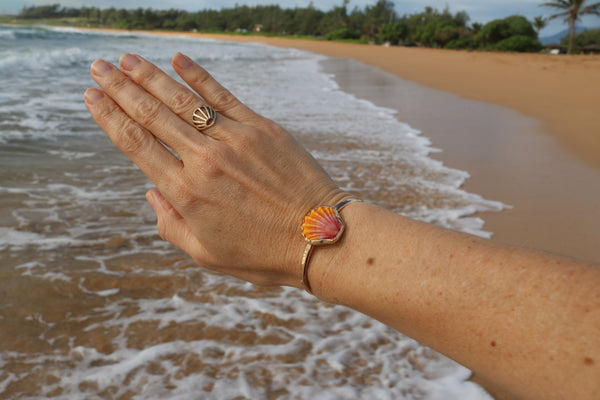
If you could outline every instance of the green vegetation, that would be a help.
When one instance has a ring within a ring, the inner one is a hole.
[[[521,16],[511,16],[506,18],[492,21],[483,26],[476,36],[474,40],[482,47],[489,50],[522,52],[530,52],[541,50],[541,45],[537,39],[537,34],[531,23],[525,18]]]
[[[57,4],[50,6],[25,7],[17,17],[18,22],[52,18],[63,21],[68,18],[75,18],[70,25],[85,27],[109,28],[133,30],[191,31],[207,32],[252,33],[287,35],[299,35],[321,37],[329,33],[345,29],[349,32],[358,32],[358,35],[349,35],[354,39],[359,38],[376,41],[378,31],[377,27],[390,18],[394,19],[393,3],[385,0],[381,0],[374,6],[366,7],[363,11],[356,8],[352,11],[347,9],[348,0],[341,5],[325,12],[310,6],[306,8],[284,9],[277,5],[248,7],[240,6],[218,10],[207,9],[196,12],[189,12],[175,9],[167,10],[140,9],[131,10],[110,8],[104,9],[85,7],[79,9],[63,8]],[[371,32],[370,36],[363,32]],[[393,14],[385,15],[388,11]]]
[[[600,2],[588,5],[586,0],[549,0],[551,1],[546,1],[541,5],[544,6],[562,10],[562,11],[549,17],[549,19],[552,19],[560,17],[564,17],[564,21],[569,23],[570,31],[570,37],[568,50],[568,54],[571,54],[573,48],[576,29],[576,23],[582,15],[590,14],[600,16]]]
[[[511,52],[536,52],[540,51],[542,47],[538,40],[534,38],[527,36],[521,35],[517,35],[501,40],[491,47],[493,50]]]
[[[534,38],[538,37],[531,23],[521,16],[511,16],[503,19],[494,20],[486,24],[477,35],[477,41],[481,43],[481,44],[492,45],[509,38],[513,36],[525,36]]]
[[[347,28],[341,28],[334,31],[325,34],[324,38],[327,40],[333,40],[337,41],[344,40],[356,40],[360,39],[361,34],[357,31]]]
[[[533,21],[533,25],[537,32],[538,32],[538,37],[540,32],[540,31],[547,26],[549,19],[542,16],[536,16]]]
[[[441,12],[430,7],[425,7],[424,12],[402,17],[400,21],[406,25],[408,29],[410,41],[422,46],[443,48],[449,43],[454,40],[461,39],[472,35],[472,30],[467,27],[469,16],[463,11],[457,13],[452,15],[447,8]]]
[[[38,23],[84,27],[111,28],[133,30],[189,31],[254,35],[297,37],[325,40],[380,43],[454,49],[501,51],[535,52],[541,49],[536,30],[542,29],[547,20],[538,16],[533,23],[518,15],[491,21],[484,25],[477,23],[469,24],[470,17],[463,10],[452,14],[447,7],[443,10],[427,7],[420,13],[397,15],[393,1],[381,0],[361,10],[357,6],[352,10],[348,9],[349,0],[342,0],[342,4],[327,11],[318,10],[311,4],[305,8],[284,9],[277,5],[265,6],[239,6],[217,10],[208,9],[192,12],[173,9],[169,10],[137,9],[133,10],[109,8],[103,9],[93,7],[65,8],[58,5],[25,7],[17,17],[2,17],[0,23]],[[588,45],[590,41],[600,44],[596,36],[590,34],[590,38],[582,38],[579,47]],[[586,0],[560,0],[547,2],[543,5],[556,6],[549,3],[584,3]],[[579,10],[579,14],[592,13],[600,7],[600,3]]]
[[[572,49],[574,53],[587,52],[600,53],[600,29],[595,29],[593,30],[588,30],[575,35],[572,40]],[[566,36],[561,40],[561,44],[567,46],[571,41],[570,36]]]

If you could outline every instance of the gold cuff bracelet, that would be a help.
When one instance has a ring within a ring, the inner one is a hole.
[[[305,216],[301,228],[303,237],[308,244],[305,249],[302,260],[302,283],[305,289],[308,293],[313,294],[309,283],[307,274],[308,270],[308,265],[315,246],[336,243],[341,237],[345,229],[345,224],[339,213],[345,206],[353,202],[362,201],[357,199],[349,199],[340,202],[334,206],[320,206],[313,209]]]

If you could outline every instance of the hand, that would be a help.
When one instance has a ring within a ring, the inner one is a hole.
[[[312,157],[282,127],[250,110],[221,85],[207,72],[184,55],[177,53],[171,62],[175,70],[197,94],[171,78],[151,63],[136,55],[126,54],[119,59],[122,70],[100,59],[92,63],[91,74],[102,90],[91,88],[85,92],[86,104],[94,119],[110,138],[154,183],[158,190],[149,191],[146,197],[156,214],[158,230],[161,237],[188,253],[198,264],[257,284],[301,286],[301,260],[305,244],[300,232],[301,219],[313,207],[325,204],[334,204],[348,196],[340,190]],[[216,124],[200,132],[191,124],[194,109],[207,104],[218,112]],[[166,148],[163,143],[173,150],[177,156]]]

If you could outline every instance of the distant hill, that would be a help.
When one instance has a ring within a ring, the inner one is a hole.
[[[539,40],[542,44],[542,45],[551,44],[559,44],[562,38],[569,35],[570,33],[568,28],[566,29],[553,35],[549,36],[540,37]],[[587,30],[591,29],[595,29],[597,28],[585,27],[581,27],[577,26],[576,29],[576,33],[580,33]]]

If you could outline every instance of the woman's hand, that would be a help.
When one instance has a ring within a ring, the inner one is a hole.
[[[86,104],[94,119],[120,150],[133,160],[159,189],[147,192],[147,198],[157,216],[160,236],[188,253],[198,264],[259,284],[301,286],[301,259],[305,245],[299,228],[305,213],[317,205],[334,204],[348,196],[340,190],[312,157],[280,126],[250,110],[221,85],[207,72],[184,55],[177,53],[172,60],[173,68],[196,93],[171,78],[151,63],[136,55],[126,54],[119,59],[122,70],[102,60],[94,61],[90,74],[102,89],[87,89],[85,96]],[[216,124],[200,132],[191,124],[194,109],[208,104],[218,112]],[[167,149],[163,143],[172,149],[177,156]]]

